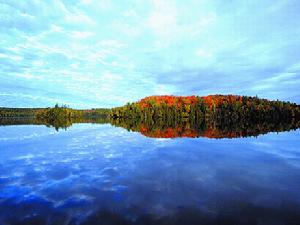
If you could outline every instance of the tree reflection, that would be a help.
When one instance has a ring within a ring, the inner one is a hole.
[[[129,131],[138,132],[145,136],[152,138],[174,138],[185,137],[192,138],[203,137],[219,139],[222,138],[238,138],[243,137],[256,136],[270,132],[280,132],[294,130],[298,129],[300,126],[300,121],[296,119],[292,118],[284,120],[277,120],[259,121],[253,122],[245,120],[233,120],[235,121],[217,119],[213,120],[204,120],[198,121],[187,118],[176,120],[152,119],[148,120],[137,118],[114,118],[101,117],[97,118],[58,118],[53,120],[36,118],[13,118],[0,119],[0,126],[15,125],[44,125],[48,127],[52,127],[57,131],[62,130],[66,130],[76,123],[93,123],[102,124],[109,123],[117,127],[121,127],[126,129]]]
[[[253,122],[241,120],[242,121],[226,121],[222,120],[204,121],[199,122],[187,119],[178,121],[151,120],[131,119],[127,119],[117,118],[110,121],[115,126],[122,127],[130,131],[139,132],[145,136],[153,138],[168,138],[187,137],[192,138],[203,137],[219,139],[220,138],[234,138],[256,136],[270,132],[280,132],[284,131],[295,130],[300,127],[300,121],[292,118],[287,120],[280,120],[261,122]]]
[[[92,118],[58,118],[54,119],[40,118],[36,118],[33,117],[29,118],[6,118],[0,119],[0,126],[21,125],[44,125],[48,127],[52,127],[57,131],[62,130],[66,130],[72,126],[73,124],[80,123],[93,123],[102,124],[109,123],[109,121],[107,117]]]

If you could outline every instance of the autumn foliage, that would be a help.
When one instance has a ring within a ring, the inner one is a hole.
[[[110,117],[114,124],[121,124],[121,126],[138,131],[144,135],[150,137],[172,138],[177,137],[198,137],[200,136],[212,138],[221,138],[225,137],[230,138],[245,136],[249,135],[255,135],[257,130],[265,132],[264,127],[267,124],[296,124],[292,121],[300,121],[300,107],[294,103],[279,101],[271,101],[254,97],[231,95],[210,95],[202,97],[196,96],[180,96],[164,95],[162,96],[152,96],[144,98],[137,102],[133,103],[129,103],[122,107],[112,108]],[[239,124],[242,129],[223,129],[223,124],[230,128],[235,124]],[[267,126],[269,130],[277,130],[273,127]],[[247,130],[250,126],[255,129]],[[113,120],[119,120],[124,122],[116,122]],[[161,124],[158,126],[153,126],[153,124]],[[136,125],[129,126],[132,122]],[[189,126],[181,125],[183,124],[190,124]],[[138,124],[134,121],[139,121]],[[198,129],[200,125],[202,128]]]
[[[194,105],[196,104],[198,100],[196,96],[189,96],[185,97],[181,96],[163,95],[165,96],[152,96],[141,99],[138,103],[138,104],[142,110],[146,108],[149,108],[155,106],[161,106],[165,105],[169,107],[175,106],[178,109],[184,105]]]
[[[111,120],[111,123],[116,126],[125,128],[130,131],[138,132],[147,137],[152,138],[197,138],[201,137],[217,139],[230,138],[238,138],[243,137],[256,136],[270,132],[279,132],[293,130],[300,128],[300,120],[295,120],[295,119],[283,121],[263,122],[255,122],[250,124],[245,121],[239,121],[235,123],[225,122],[218,123],[218,121],[213,121],[213,123],[205,122],[198,124],[191,124],[190,121],[182,121],[178,123],[165,124],[163,120],[151,121],[133,120],[121,118]]]
[[[274,117],[278,118],[281,117],[295,117],[300,118],[300,107],[294,103],[279,101],[270,101],[265,99],[261,99],[257,97],[240,96],[236,95],[209,95],[204,97],[194,96],[180,96],[164,95],[162,96],[152,96],[144,98],[137,102],[128,104],[122,107],[112,108],[110,116],[113,118],[135,118],[140,117],[146,119],[164,118],[179,119],[184,117],[194,119],[201,120],[204,118],[209,118],[213,119],[217,118],[230,119],[239,119],[248,118],[258,120]]]

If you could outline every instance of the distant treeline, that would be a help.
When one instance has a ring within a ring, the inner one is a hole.
[[[8,108],[0,107],[0,118],[15,118],[34,117],[41,111],[45,109],[43,108]]]
[[[109,115],[110,111],[110,109],[101,108],[97,109],[83,110],[77,110],[69,108],[65,106],[63,106],[59,107],[57,104],[54,108],[49,108],[39,111],[36,115],[36,119],[46,125],[52,126],[56,128],[57,131],[60,128],[65,128],[65,129],[69,127],[74,123],[91,122],[95,121],[97,119],[102,121],[103,119],[105,122]]]
[[[0,108],[0,126],[11,125],[20,125],[24,124],[41,125],[45,125],[49,127],[54,127],[56,130],[61,129],[66,129],[74,123],[109,123],[108,119],[110,111],[110,109],[103,108],[91,109],[78,110],[70,108],[65,105],[59,106],[57,103],[54,107],[44,108]]]
[[[236,121],[263,122],[281,120],[300,119],[300,106],[294,103],[279,101],[271,101],[254,97],[231,95],[210,95],[205,97],[193,96],[181,97],[183,96],[151,96],[134,103],[129,103],[125,106],[113,108],[110,115],[111,118],[140,118],[144,121],[155,120],[160,119],[164,121],[180,121],[187,118],[191,121],[196,121],[198,124],[204,121],[221,121],[232,122]]]
[[[89,109],[79,110],[70,108],[65,105],[59,106],[57,103],[54,107],[44,108],[0,108],[0,118],[30,118],[30,117],[47,120],[67,119],[76,118],[91,118],[108,117],[110,110],[105,108]]]

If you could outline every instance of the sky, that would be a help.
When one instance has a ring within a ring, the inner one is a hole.
[[[232,94],[256,96],[264,98],[291,101],[300,104],[300,4],[299,0],[114,0],[0,0],[0,106],[13,107],[40,107],[51,106],[57,103],[77,108],[114,107],[138,100],[148,95],[189,95]]]

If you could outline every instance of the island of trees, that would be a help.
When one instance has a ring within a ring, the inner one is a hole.
[[[230,138],[251,136],[255,136],[272,131],[277,132],[296,129],[300,127],[300,106],[294,103],[279,101],[271,101],[254,97],[231,95],[210,95],[205,97],[193,96],[150,96],[133,103],[129,103],[124,106],[113,108],[110,113],[111,123],[117,126],[123,127],[131,131],[137,131],[148,137],[162,138],[185,137],[198,137],[202,136],[212,138]]]
[[[167,121],[170,120],[180,121],[181,119],[188,118],[193,121],[212,120],[218,120],[235,121],[240,120],[263,121],[274,119],[288,120],[294,118],[300,119],[300,106],[294,103],[279,101],[280,100],[270,101],[266,99],[261,99],[257,97],[252,97],[232,95],[210,95],[205,97],[193,96],[150,96],[133,103],[129,103],[125,106],[113,108],[110,114],[111,118],[142,118],[142,120],[150,120],[160,118]]]

